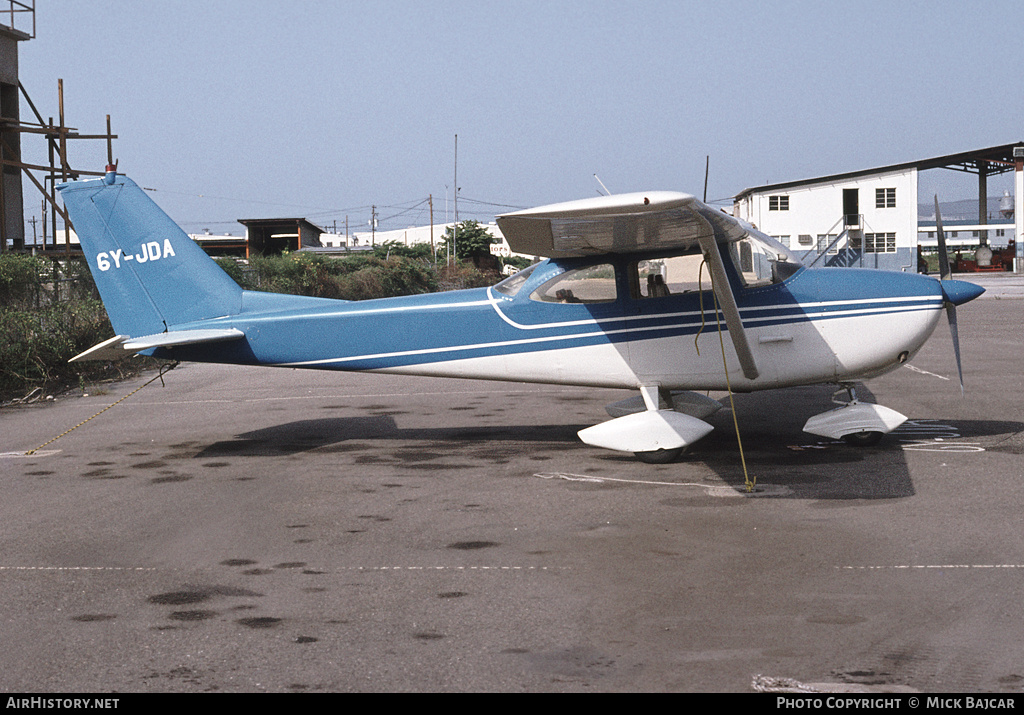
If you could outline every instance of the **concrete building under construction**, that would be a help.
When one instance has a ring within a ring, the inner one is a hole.
[[[0,250],[9,245],[16,248],[23,248],[25,238],[21,170],[13,164],[21,161],[21,133],[14,128],[20,127],[20,85],[18,69],[18,53],[19,43],[31,39],[35,32],[34,1],[30,4],[13,0],[8,0],[8,7],[0,10],[0,158],[3,162],[0,185]]]

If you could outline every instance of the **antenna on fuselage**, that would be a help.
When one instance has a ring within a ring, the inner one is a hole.
[[[709,155],[706,155],[706,161],[705,178],[704,185],[703,202],[706,203],[707,201],[707,191],[709,171]]]
[[[611,196],[611,193],[603,183],[600,179],[596,173],[592,174],[602,188],[607,196]]]

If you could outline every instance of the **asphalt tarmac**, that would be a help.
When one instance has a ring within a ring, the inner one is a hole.
[[[610,390],[188,364],[29,457],[22,454],[72,427],[141,384],[147,377],[47,404],[0,409],[0,692],[651,691],[745,691],[789,677],[818,690],[1023,692],[1024,636],[1019,597],[1024,576],[1023,301],[987,298],[958,309],[967,394],[961,399],[946,322],[910,365],[862,387],[858,395],[909,415],[912,421],[874,447],[854,448],[804,434],[803,421],[831,407],[827,385],[736,396],[735,408],[753,491],[747,491],[729,407],[710,418],[717,429],[678,464],[655,466],[580,443],[575,431],[607,419],[603,405],[631,395]]]

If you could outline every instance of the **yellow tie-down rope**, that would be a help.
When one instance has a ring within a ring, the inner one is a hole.
[[[709,270],[709,275],[711,280],[716,320],[725,375],[730,404],[745,482],[747,493],[752,492],[756,482],[756,477],[752,479],[748,474],[738,422],[736,414],[731,383],[728,370],[722,329],[717,296],[715,289],[713,272]],[[705,327],[705,317],[702,285],[703,271],[707,262],[706,257],[701,264],[698,276],[698,289],[700,301],[701,321],[701,327],[694,339],[695,348],[699,357],[698,340]]]
[[[110,405],[88,418],[39,446],[29,451],[25,452],[25,456],[31,456],[43,448],[85,424],[91,420],[132,396],[142,389],[158,379],[162,379],[163,375],[177,367],[179,363],[175,363],[161,367],[158,375]]]

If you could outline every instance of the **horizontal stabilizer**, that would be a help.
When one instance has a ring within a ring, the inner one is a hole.
[[[123,348],[123,343],[130,338],[125,335],[117,335],[96,345],[73,357],[68,362],[72,362],[94,360],[118,360],[133,354],[125,352]]]
[[[70,359],[69,362],[92,360],[115,360],[130,356],[138,352],[153,348],[163,348],[217,341],[234,340],[244,337],[244,332],[234,328],[226,329],[205,329],[174,331],[134,338],[119,335],[105,341]]]

